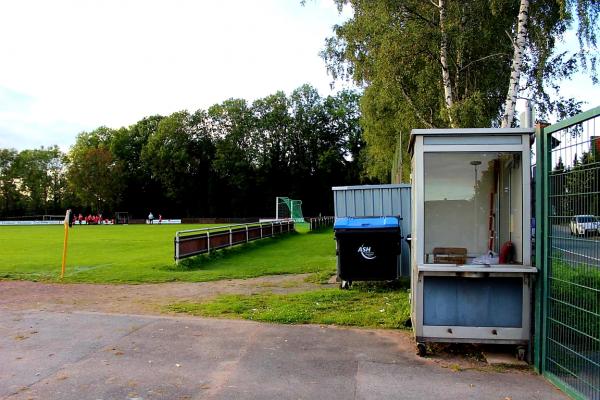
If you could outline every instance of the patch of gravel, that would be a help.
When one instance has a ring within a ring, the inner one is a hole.
[[[19,310],[78,311],[130,314],[147,314],[156,315],[165,313],[164,306],[175,302],[186,301],[198,302],[210,299],[222,294],[239,294],[248,295],[258,293],[276,293],[280,294],[300,292],[324,288],[330,286],[320,284],[305,282],[305,278],[311,274],[298,274],[296,275],[276,275],[245,279],[236,279],[194,283],[182,282],[131,285],[75,284],[45,283],[22,281],[0,281],[0,309],[15,311]]]

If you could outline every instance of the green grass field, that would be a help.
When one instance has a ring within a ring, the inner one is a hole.
[[[210,225],[118,225],[114,226],[76,226],[70,230],[68,256],[64,282],[113,283],[131,283],[181,281],[205,281],[236,278],[245,278],[275,274],[331,271],[335,269],[335,244],[331,230],[317,233],[297,233],[272,239],[265,239],[215,253],[209,256],[200,256],[185,260],[177,267],[173,260],[173,242],[175,231],[197,228]],[[59,281],[64,227],[56,226],[0,226],[0,279],[16,279],[40,281]]]

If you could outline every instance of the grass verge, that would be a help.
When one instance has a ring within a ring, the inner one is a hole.
[[[182,302],[169,305],[166,310],[198,316],[244,319],[267,322],[289,324],[327,324],[373,328],[382,328],[405,329],[404,323],[409,317],[410,309],[407,290],[367,285],[356,285],[351,290],[326,289],[293,294],[222,295],[211,301],[202,303]]]

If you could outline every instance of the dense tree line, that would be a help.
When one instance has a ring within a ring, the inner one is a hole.
[[[343,91],[324,98],[311,86],[304,85],[289,95],[279,92],[250,103],[242,99],[229,99],[206,110],[176,112],[168,116],[149,116],[130,126],[117,129],[102,127],[78,135],[75,143],[65,155],[57,147],[21,151],[0,149],[0,216],[61,213],[67,206],[86,212],[103,212],[106,216],[116,211],[127,211],[138,217],[145,216],[150,210],[168,217],[210,216],[231,217],[273,216],[276,196],[285,196],[302,200],[305,215],[328,214],[332,212],[332,186],[359,183],[362,169],[362,131],[359,124],[358,93]]]

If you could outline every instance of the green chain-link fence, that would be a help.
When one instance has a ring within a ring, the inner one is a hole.
[[[598,218],[600,214],[600,106],[549,127],[539,129],[537,135],[536,212],[537,227],[536,244],[536,257],[540,271],[538,290],[536,339],[537,365],[543,374],[573,397],[600,400],[600,222]]]

